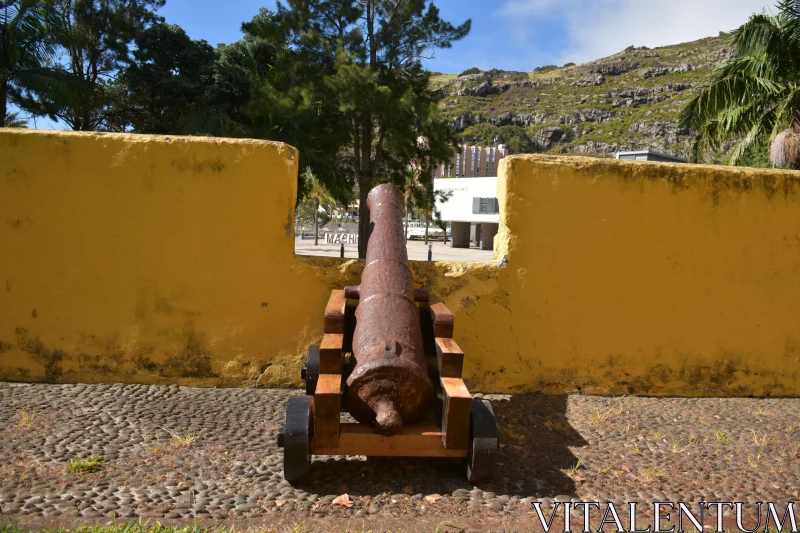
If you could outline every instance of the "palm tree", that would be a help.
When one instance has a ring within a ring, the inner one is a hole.
[[[20,117],[19,113],[13,112],[6,112],[5,116],[3,117],[3,121],[0,127],[13,128],[27,128],[27,121]]]
[[[319,229],[319,209],[322,204],[332,204],[336,202],[325,187],[311,170],[307,168],[304,178],[307,190],[306,200],[311,202],[313,206],[314,218],[315,236],[314,234],[315,245],[318,245]]]
[[[19,93],[20,89],[41,83],[42,70],[53,56],[54,47],[47,31],[47,13],[44,3],[40,0],[0,0],[0,117],[6,118],[8,114],[8,104],[11,97]]]
[[[769,156],[775,166],[800,166],[800,3],[796,0],[781,0],[777,6],[777,14],[753,14],[749,21],[732,33],[729,39],[736,57],[715,71],[711,83],[681,109],[680,124],[697,132],[692,147],[693,159],[698,162],[706,150],[717,150],[726,142],[739,140],[729,158],[733,165],[753,143],[767,135],[774,140]]]

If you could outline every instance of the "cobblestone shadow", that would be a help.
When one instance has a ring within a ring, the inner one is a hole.
[[[293,487],[282,475],[282,452],[276,441],[288,398],[303,393],[297,390],[255,389],[207,389],[130,385],[32,385],[0,383],[0,507],[4,516],[62,517],[66,519],[206,519],[251,518],[276,514],[295,518],[356,517],[387,513],[394,515],[528,516],[535,501],[551,507],[554,498],[614,502],[618,509],[627,502],[772,501],[784,506],[800,497],[800,399],[692,398],[617,398],[577,395],[487,395],[497,414],[501,438],[496,479],[476,487],[467,484],[464,461],[435,459],[314,458],[310,484]],[[100,455],[106,461],[98,471],[90,473],[69,471],[72,459]],[[345,492],[352,497],[352,508],[332,503]]]
[[[501,444],[497,460],[497,473],[494,479],[477,485],[482,491],[523,498],[535,495],[541,497],[576,496],[575,478],[579,478],[578,459],[569,448],[586,446],[587,442],[571,425],[566,416],[568,396],[562,395],[523,395],[513,396],[492,395],[485,397],[491,400],[497,417]],[[434,458],[415,459],[395,458],[364,458],[317,457],[312,464],[310,481],[305,487],[319,493],[348,493],[352,495],[372,495],[383,492],[396,493],[453,493],[461,489],[472,490],[474,486],[466,481],[466,467],[463,460]]]

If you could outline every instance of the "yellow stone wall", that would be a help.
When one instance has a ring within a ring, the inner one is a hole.
[[[498,275],[499,293],[508,298],[508,335],[515,343],[491,358],[481,358],[490,388],[568,390],[610,393],[688,395],[799,395],[800,387],[800,173],[767,171],[727,167],[617,161],[585,158],[518,156],[503,160],[498,190],[504,222],[498,240],[508,264]]]
[[[331,289],[357,283],[363,265],[355,260],[295,257],[292,219],[296,192],[297,152],[284,144],[247,140],[0,130],[0,379],[23,381],[176,383],[202,385],[296,385],[307,345],[321,337],[323,308]],[[456,339],[466,352],[465,377],[474,390],[706,395],[800,395],[800,174],[708,167],[519,155],[503,161],[498,189],[503,215],[495,264],[411,263],[417,283],[443,298],[456,315]]]

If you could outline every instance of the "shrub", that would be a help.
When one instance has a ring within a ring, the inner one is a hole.
[[[472,68],[466,70],[462,72],[461,72],[459,76],[462,76],[474,74],[480,74],[481,70],[476,67],[472,67]]]

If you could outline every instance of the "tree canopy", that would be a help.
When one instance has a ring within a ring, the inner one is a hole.
[[[276,123],[278,134],[297,138],[296,146],[309,154],[306,162],[325,184],[353,183],[359,189],[359,256],[364,257],[367,243],[369,219],[366,198],[370,189],[378,182],[402,183],[409,162],[416,161],[431,164],[449,158],[455,149],[456,141],[447,123],[439,117],[435,93],[429,89],[429,76],[422,66],[422,60],[438,48],[446,48],[469,32],[471,24],[469,20],[457,27],[441,19],[438,8],[428,0],[370,0],[348,1],[318,0],[289,0],[287,4],[279,3],[275,12],[266,13],[243,27],[247,33],[265,39],[274,39],[287,44],[287,48],[278,58],[279,72],[293,76],[291,89],[277,92],[278,98],[285,99],[301,112],[298,121]],[[267,111],[278,106],[274,100],[265,96],[260,117],[268,119]],[[321,128],[311,133],[304,123],[306,119],[321,123]],[[315,150],[337,156],[322,162],[315,155]]]
[[[4,8],[2,81],[4,123],[9,121],[4,102],[13,91],[14,103],[33,116],[48,116],[78,130],[130,131],[143,133],[245,136],[283,141],[300,149],[301,176],[308,172],[340,203],[347,203],[359,191],[359,255],[366,253],[369,218],[366,196],[375,184],[386,182],[402,185],[410,164],[419,166],[419,183],[432,195],[430,167],[452,156],[458,145],[449,124],[439,116],[437,94],[429,88],[429,75],[422,62],[469,33],[470,21],[455,25],[443,19],[433,0],[290,0],[278,3],[275,10],[264,9],[242,25],[242,40],[214,48],[206,42],[191,39],[182,28],[165,22],[157,13],[166,0],[0,0],[0,8]],[[37,72],[44,83],[22,83],[26,72]],[[298,179],[301,195],[312,189],[309,180]]]
[[[20,103],[25,92],[41,86],[49,81],[45,68],[54,55],[55,49],[54,43],[48,32],[48,12],[45,5],[39,0],[0,0],[0,117],[3,126],[18,125],[18,115],[9,111],[9,102]]]
[[[800,38],[800,7],[795,0],[782,0],[775,15],[763,13],[751,16],[748,22],[730,34],[730,41],[736,57],[717,69],[709,86],[687,103],[680,115],[681,125],[697,131],[693,146],[693,158],[699,161],[706,150],[718,150],[724,143],[738,141],[731,153],[730,161],[735,164],[751,146],[764,136],[775,138],[782,130],[791,127],[795,136],[800,134]]]
[[[46,28],[48,39],[57,49],[46,65],[47,79],[42,83],[27,87],[24,96],[18,98],[18,105],[32,114],[62,121],[75,130],[114,130],[114,125],[108,121],[109,107],[119,98],[114,81],[122,66],[128,59],[130,51],[129,46],[134,37],[160,19],[154,12],[164,4],[166,0],[24,0],[32,2],[45,13]]]
[[[163,134],[176,133],[182,121],[193,114],[203,113],[208,105],[207,88],[212,82],[216,57],[214,49],[204,41],[193,41],[179,26],[162,23],[158,23],[138,33],[134,41],[135,46],[132,56],[115,83],[124,94],[112,105],[117,124],[130,125],[135,132]]]

